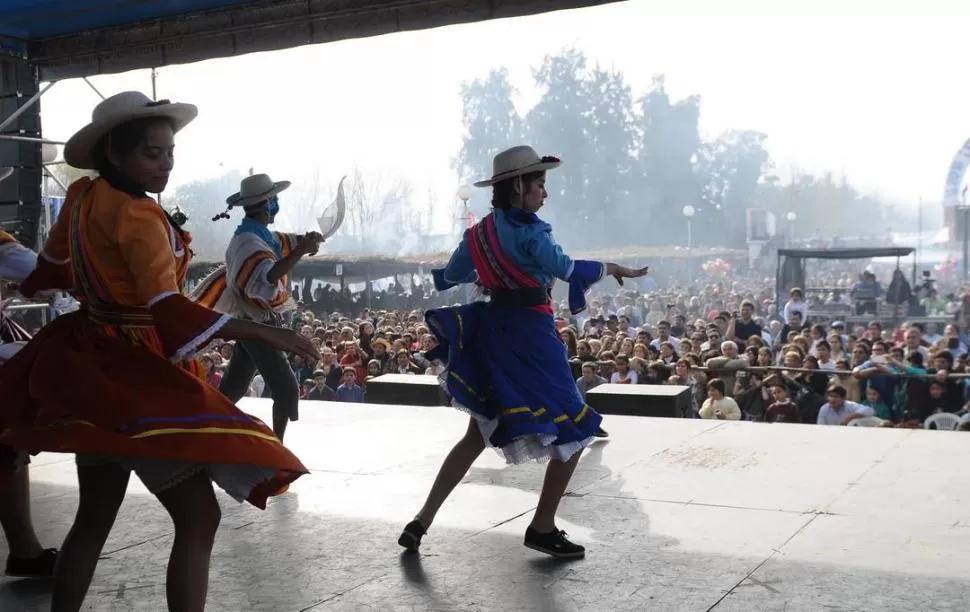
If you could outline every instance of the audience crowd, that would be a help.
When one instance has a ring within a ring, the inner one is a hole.
[[[653,279],[647,289],[619,289],[605,281],[591,294],[588,311],[572,316],[562,299],[557,302],[557,324],[581,394],[603,383],[688,386],[694,418],[845,425],[856,419],[882,426],[917,427],[943,419],[942,428],[959,419],[961,428],[970,430],[967,402],[970,389],[964,300],[954,291],[941,298],[935,282],[913,289],[894,272],[885,290],[871,269],[858,274],[842,262],[819,265],[809,285],[825,289],[792,289],[781,303],[774,299],[774,278],[705,277],[684,288],[670,278],[671,289],[661,289]],[[445,367],[438,361],[429,362],[423,354],[436,344],[422,316],[425,309],[477,297],[460,289],[438,294],[428,282],[415,281],[409,289],[396,284],[367,295],[317,286],[293,314],[291,325],[314,342],[322,353],[319,363],[306,363],[296,355],[290,359],[294,375],[301,383],[301,399],[349,402],[366,402],[368,381],[383,374],[440,375]],[[218,386],[233,349],[231,342],[213,341],[200,356],[212,385]],[[941,322],[918,322],[905,319],[905,304],[915,305]],[[257,374],[248,393],[255,397],[271,397],[271,391]]]

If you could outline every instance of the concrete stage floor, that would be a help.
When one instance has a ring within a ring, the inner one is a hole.
[[[487,451],[443,509],[418,556],[403,555],[395,542],[401,529],[419,507],[444,455],[464,430],[466,418],[449,408],[303,403],[301,421],[291,425],[288,442],[312,471],[262,512],[222,496],[224,516],[214,552],[208,611],[432,610],[570,611],[671,610],[703,611],[808,610],[966,610],[970,599],[970,436],[965,433],[615,417],[604,422],[614,437],[594,444],[583,457],[561,512],[560,527],[589,548],[586,561],[558,563],[520,545],[536,500],[543,469],[535,465],[506,468],[495,452]],[[168,516],[134,479],[88,596],[87,609],[101,611],[164,611],[164,575],[172,534]],[[69,527],[77,501],[72,457],[42,454],[33,465],[35,523],[46,545],[58,545]],[[0,610],[7,612],[46,610],[49,582],[0,580]],[[265,419],[268,405],[257,399],[244,406]]]

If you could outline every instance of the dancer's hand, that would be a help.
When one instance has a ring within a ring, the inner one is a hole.
[[[307,362],[315,364],[320,358],[318,350],[312,343],[310,339],[291,330],[266,326],[265,333],[264,342],[272,347],[282,351],[302,356]]]
[[[649,265],[639,269],[633,269],[613,263],[607,263],[607,274],[612,275],[622,287],[624,278],[639,278],[644,276],[648,273]]]
[[[318,232],[309,232],[300,238],[298,247],[304,254],[312,256],[317,253],[323,241],[323,236]]]

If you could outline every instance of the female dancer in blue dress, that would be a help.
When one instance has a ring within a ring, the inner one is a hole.
[[[432,271],[439,292],[466,282],[483,286],[491,301],[429,311],[425,318],[440,344],[426,356],[447,363],[446,384],[456,406],[472,416],[465,434],[445,459],[423,508],[402,532],[398,544],[415,552],[442,504],[488,444],[500,450],[509,463],[550,460],[536,512],[523,540],[526,547],[560,558],[582,558],[586,549],[568,540],[555,523],[555,514],[582,451],[597,434],[602,417],[583,402],[572,375],[563,344],[555,329],[550,291],[556,278],[569,282],[569,306],[575,314],[585,309],[585,292],[607,274],[618,279],[644,277],[648,268],[635,270],[614,264],[570,259],[553,239],[550,226],[535,215],[546,199],[545,172],[561,165],[556,157],[539,157],[531,147],[517,146],[495,156],[493,178],[475,184],[493,189],[493,212],[469,229],[444,269]]]

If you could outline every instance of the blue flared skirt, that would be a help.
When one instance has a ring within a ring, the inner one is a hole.
[[[485,302],[476,302],[468,305],[427,311],[425,318],[440,344],[426,355],[428,359],[439,358],[446,366],[443,378],[455,406],[475,418],[487,443],[500,451],[509,463],[555,459],[564,461],[590,444],[603,418],[584,402],[578,390],[568,362],[565,347],[556,331],[553,318],[547,314],[526,308],[499,309]]]

